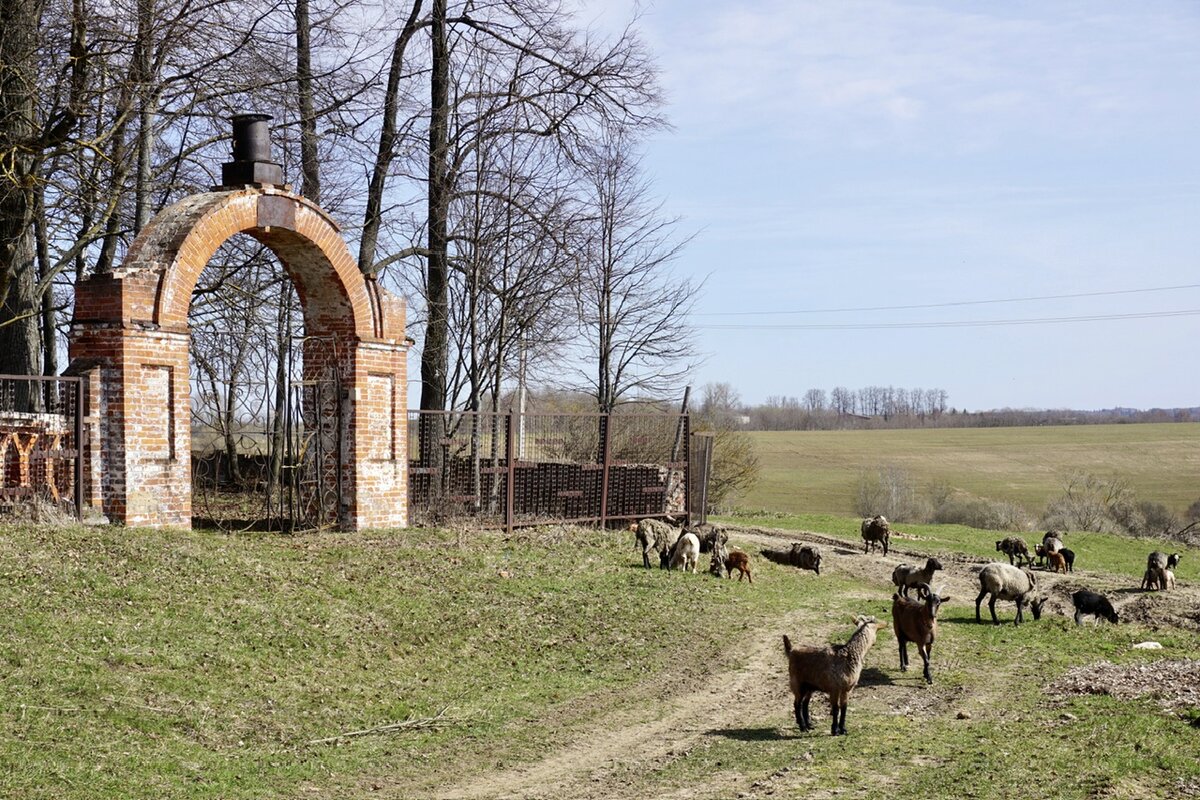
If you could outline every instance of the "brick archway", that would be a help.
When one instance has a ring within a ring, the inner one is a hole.
[[[73,372],[87,376],[89,430],[84,500],[114,521],[133,526],[190,526],[192,517],[188,314],[193,290],[207,262],[225,240],[244,232],[270,248],[284,265],[302,301],[307,335],[338,337],[337,363],[305,364],[305,369],[337,369],[344,391],[340,422],[342,444],[338,522],[343,529],[404,526],[407,520],[406,439],[407,388],[404,302],[364,277],[350,255],[335,223],[315,203],[280,188],[270,186],[196,194],[158,214],[135,240],[121,267],[78,284],[70,350]]]

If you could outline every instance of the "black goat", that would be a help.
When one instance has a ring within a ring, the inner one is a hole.
[[[1075,609],[1074,620],[1077,625],[1081,625],[1083,616],[1090,615],[1104,618],[1115,624],[1118,622],[1118,614],[1108,599],[1103,595],[1086,589],[1082,589],[1073,593],[1071,597]]]

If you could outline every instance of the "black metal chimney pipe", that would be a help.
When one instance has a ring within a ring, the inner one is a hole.
[[[283,185],[282,165],[271,161],[269,127],[270,115],[257,113],[244,113],[232,116],[233,134],[232,161],[222,165],[222,180],[223,188],[246,186]]]

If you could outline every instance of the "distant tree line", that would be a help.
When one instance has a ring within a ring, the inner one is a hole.
[[[1157,422],[1200,421],[1200,407],[1144,410],[1125,408],[1095,410],[1003,408],[973,412],[949,406],[947,390],[872,385],[856,389],[840,386],[831,390],[809,389],[800,396],[771,396],[761,405],[745,405],[737,401],[737,391],[728,383],[715,383],[704,386],[704,409],[710,413],[717,411],[732,416],[745,430],[820,430],[934,427],[943,428],[1002,427]]]

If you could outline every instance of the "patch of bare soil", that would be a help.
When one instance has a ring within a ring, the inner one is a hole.
[[[1153,698],[1166,710],[1178,710],[1186,708],[1200,708],[1200,660],[1158,660],[1151,663],[1139,663],[1118,665],[1105,661],[1090,665],[1073,668],[1051,685],[1049,694],[1078,695],[1103,694],[1122,699],[1128,699],[1146,696]]]

